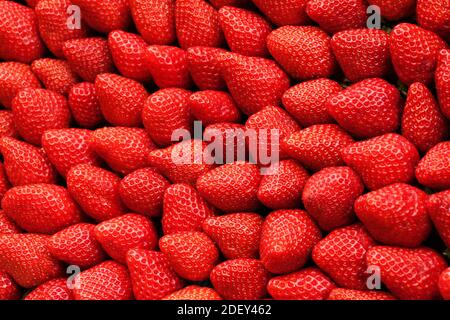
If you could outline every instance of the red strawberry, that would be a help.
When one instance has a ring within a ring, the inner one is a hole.
[[[73,4],[79,6],[81,10],[83,19],[90,27],[102,33],[108,33],[114,30],[126,30],[131,21],[130,8],[127,0],[100,0],[102,1],[94,0],[71,0]]]
[[[63,58],[63,45],[68,40],[82,38],[86,37],[87,31],[83,21],[82,20],[80,28],[68,28],[69,13],[68,15],[67,10],[71,4],[71,0],[39,0],[35,8],[36,17],[38,22],[39,30],[41,36],[46,45],[53,54],[59,58]]]
[[[29,63],[43,56],[45,48],[39,36],[36,15],[32,9],[12,1],[0,1],[0,59],[4,60],[17,61],[25,63]]]
[[[358,217],[364,224],[373,238],[383,244],[409,247],[417,247],[427,238],[431,231],[431,222],[426,211],[425,202],[427,197],[426,193],[419,189],[403,183],[396,183],[366,194],[358,198],[355,202],[354,207],[355,212]]]
[[[11,111],[4,110],[0,110],[0,138],[4,137],[8,137],[17,138],[18,136],[17,130],[16,130],[13,118],[13,115]]]
[[[175,4],[175,18],[176,32],[179,44],[184,49],[195,46],[220,47],[223,42],[223,37],[220,25],[218,12],[209,4],[203,0],[177,0]]]
[[[411,16],[414,12],[415,8],[416,0],[366,0],[371,5],[375,5],[379,7],[381,15],[386,19],[391,21],[396,20],[400,20],[407,17]]]
[[[41,1],[39,0],[25,0],[26,4],[30,7],[34,8],[37,4],[38,1]]]
[[[302,199],[307,212],[316,220],[320,228],[327,231],[350,224],[354,219],[353,205],[355,201],[364,191],[364,187],[360,178],[350,167],[328,167],[314,174],[311,178],[307,180],[303,190]]]
[[[215,300],[223,300],[216,291],[211,288],[206,287],[202,287],[195,285],[191,285],[184,288],[166,296],[161,300],[178,300],[176,301],[185,300],[208,300],[206,301]]]
[[[7,177],[3,163],[0,163],[0,202],[6,192],[11,188],[11,185]],[[1,226],[3,221],[1,222],[0,223],[0,233],[2,233],[1,231],[2,227]],[[1,213],[0,216],[0,221],[2,220],[1,217]],[[0,149],[1,151],[1,146]]]
[[[435,79],[437,94],[439,101],[440,107],[443,114],[450,120],[450,57],[450,50],[441,50],[439,53],[436,71],[435,72]]]
[[[255,258],[258,252],[263,219],[259,214],[253,213],[235,213],[221,216],[207,218],[203,223],[203,230],[210,238],[214,240],[217,245],[224,256],[228,259],[251,258]]]
[[[280,26],[287,25],[302,25],[308,23],[309,19],[306,13],[306,5],[309,0],[252,0],[257,7],[275,24]]]
[[[312,249],[321,238],[321,232],[305,211],[299,210],[281,210],[272,212],[264,221],[261,237],[260,250],[261,260],[267,270],[272,273],[281,274],[289,273],[298,270],[303,267],[308,260]]]
[[[70,91],[68,98],[68,101],[71,112],[75,121],[79,126],[84,127],[90,128],[98,126],[103,120],[103,116],[101,112],[96,93],[94,84],[87,82],[83,82],[73,86]]]
[[[405,138],[397,134],[386,134],[371,139],[355,143],[348,146],[342,150],[342,157],[346,164],[359,174],[367,188],[371,190],[375,190],[396,182],[410,183],[414,177],[414,170],[419,160],[419,155],[414,146]]]
[[[67,284],[67,280],[64,278],[59,278],[50,280],[42,284],[29,293],[23,300],[38,300],[42,301],[45,300],[54,301],[73,300],[73,295],[71,289],[68,288]]]
[[[431,148],[418,164],[415,174],[418,181],[424,186],[435,189],[450,189],[450,167],[449,163],[450,147],[450,141],[446,141],[438,144]]]
[[[14,281],[6,272],[0,271],[0,300],[19,300],[19,299],[21,295],[20,290],[17,285]]]
[[[50,161],[62,176],[66,176],[71,167],[80,164],[100,165],[100,161],[93,149],[89,144],[92,135],[91,131],[85,129],[69,128],[70,129],[47,130],[42,137],[42,144],[46,154]]]
[[[75,281],[75,287],[73,290],[75,300],[129,300],[133,298],[133,294],[130,277],[127,268],[117,262],[111,261],[107,261],[97,265],[79,274]]]
[[[259,208],[259,202],[257,198],[257,193],[261,178],[259,170],[256,165],[246,162],[234,162],[236,163],[227,164],[212,170],[199,177],[196,185],[199,192],[205,199],[220,209],[227,212],[251,211]]]
[[[342,165],[343,163],[340,152],[344,148],[354,142],[351,136],[350,136],[338,126],[333,124],[326,124],[322,125],[315,125],[294,133],[281,142],[281,150],[287,155],[300,161],[301,164],[314,171],[320,170],[326,167]]]
[[[382,275],[381,280],[396,297],[406,300],[424,300],[438,298],[439,294],[438,282],[440,273],[445,269],[447,265],[443,257],[431,249],[422,247],[415,249],[384,246],[375,246],[367,252],[366,257],[368,265],[379,267]]]
[[[330,37],[323,31],[317,27],[305,26],[284,26],[272,32],[267,38],[267,46],[269,51],[274,58],[286,71],[290,75],[294,78],[300,80],[306,80],[314,78],[329,77],[333,74],[336,68],[336,63],[330,45]]]
[[[343,30],[361,28],[365,27],[367,18],[366,13],[366,6],[364,0],[310,0],[307,4],[306,11],[309,17],[320,25],[321,29],[322,29],[329,33],[335,33]]]
[[[171,0],[130,0],[131,13],[137,29],[146,42],[150,44],[166,45],[174,42],[176,37],[175,32],[175,16],[174,11],[175,5],[175,1]]]
[[[20,91],[27,88],[40,88],[41,85],[38,79],[33,73],[31,69],[28,65],[16,62],[2,62],[0,65],[0,104],[4,106],[5,108],[10,109],[12,100],[17,94]]]
[[[76,74],[70,69],[69,65],[66,61],[57,59],[44,58],[44,59],[35,60],[31,66],[33,72],[41,81],[44,85],[46,89],[51,90],[57,93],[64,95],[68,94],[72,86],[78,82],[78,78]]]
[[[241,54],[249,56],[267,56],[268,52],[266,46],[266,39],[268,35],[272,30],[270,24],[263,18],[254,12],[247,10],[228,6],[224,6],[219,11],[220,24],[227,42],[232,51]]]
[[[278,165],[268,174],[263,176],[257,194],[259,200],[267,207],[274,209],[289,209],[298,207],[301,202],[301,195],[306,182],[308,180],[309,176],[308,172],[298,163],[295,160],[290,159],[280,161]]]
[[[48,242],[48,248],[52,256],[68,264],[78,266],[82,269],[92,267],[102,262],[106,257],[99,242],[95,239],[95,225],[86,223],[79,223],[62,230],[52,236]]]
[[[247,145],[250,144],[249,140],[252,136],[249,131],[246,130],[245,126],[237,123],[231,123],[223,122],[210,125],[206,127],[203,134],[204,140],[210,143],[205,150],[205,152],[210,153],[216,164],[228,164],[237,161],[244,161],[248,155],[248,150]],[[258,141],[254,139],[256,142],[251,145],[256,149]]]
[[[19,92],[12,102],[12,109],[14,121],[18,132],[27,142],[37,145],[41,145],[41,137],[46,130],[53,129],[69,128],[70,120],[70,113],[66,99],[61,95],[52,91],[41,89],[26,89]]]
[[[142,168],[144,169],[139,169],[129,174],[122,179],[119,190],[120,196],[125,205],[134,212],[144,214],[152,217],[161,215],[163,204],[163,197],[166,190],[171,184],[153,168]]]
[[[118,30],[117,30],[110,33],[108,37],[108,43],[111,53],[115,65],[122,75],[137,81],[147,81],[151,79],[150,72],[146,69],[145,62],[145,54],[147,46],[146,42],[138,35]]]
[[[417,21],[420,26],[424,28],[432,31],[440,35],[443,39],[450,40],[449,10],[449,5],[448,0],[418,0],[416,10],[417,17]]]
[[[234,123],[239,121],[241,117],[240,112],[235,103],[229,94],[221,91],[206,90],[204,91],[198,91],[189,96],[188,107],[196,119],[202,121],[202,124],[206,126],[217,123],[226,122]]]
[[[176,274],[170,265],[166,255],[160,252],[138,249],[133,249],[128,251],[126,261],[127,259],[127,265],[130,272],[134,295],[137,300],[158,300],[182,288],[185,283]]]
[[[428,197],[426,204],[428,214],[432,220],[441,238],[446,245],[450,248],[450,190],[449,190],[434,194]]]
[[[155,83],[160,88],[168,88],[172,87],[183,88],[189,88],[191,84],[191,81],[188,68],[187,57],[187,52],[184,50],[174,46],[170,46],[152,45],[147,48],[145,54],[145,63],[147,68],[152,75]]]
[[[146,89],[139,82],[114,74],[107,73],[98,75],[95,81],[95,88],[101,111],[106,120],[115,126],[127,126],[131,127],[140,126],[142,121],[141,115],[144,103],[148,96]]]
[[[364,79],[377,77],[382,78],[389,74],[391,69],[389,47],[389,37],[388,33],[382,30],[374,29],[353,29],[339,32],[332,37],[331,42],[332,50],[347,79],[352,82],[356,82]]]
[[[81,164],[70,169],[67,175],[67,186],[71,195],[81,207],[86,214],[98,221],[104,221],[121,215],[125,213],[125,209],[119,197],[119,190],[120,178],[114,174],[106,170],[91,165]]]
[[[396,87],[384,80],[379,78],[370,78],[359,82],[332,96],[326,103],[327,109],[330,115],[346,130],[358,137],[367,138],[378,136],[387,133],[396,131],[400,123],[400,107],[401,101],[400,94]]]
[[[448,128],[446,120],[440,112],[439,107],[432,93],[428,90],[426,86],[421,83],[414,83],[409,87],[408,94],[402,117],[402,135],[414,144],[418,150],[425,152],[446,138],[448,134]]]
[[[303,270],[289,274],[275,277],[270,280],[267,287],[269,293],[274,299],[281,300],[325,300],[329,294],[335,287],[333,282],[317,268],[305,268]]]
[[[56,173],[49,160],[43,150],[19,140],[13,138],[5,137],[0,140],[0,152],[2,153],[4,160],[4,168],[9,180],[13,186],[41,183],[56,183]]]
[[[163,205],[162,228],[165,235],[188,231],[201,231],[203,222],[208,218],[214,216],[214,210],[199,194],[192,186],[185,184],[174,184],[165,191]]]
[[[339,288],[334,288],[330,293],[327,300],[396,300],[391,294],[380,291],[364,291],[351,289]]]
[[[333,123],[333,118],[330,116],[326,107],[326,101],[332,96],[342,90],[342,87],[336,82],[332,80],[323,78],[303,82],[292,87],[283,94],[282,101],[285,108],[302,126],[307,127],[316,124],[322,124]]]
[[[180,88],[166,88],[158,91],[149,96],[144,105],[142,113],[143,122],[146,129],[153,141],[160,146],[168,146],[173,143],[172,136],[175,130],[179,129],[190,130],[192,125],[192,116],[189,109],[188,100],[191,92]]]
[[[68,40],[64,44],[62,48],[64,55],[73,71],[79,75],[84,81],[94,82],[97,75],[104,73],[112,72],[114,68],[113,62],[107,40],[103,38],[96,37],[94,38],[88,38]]]
[[[223,75],[228,87],[229,91],[239,107],[245,114],[250,115],[259,111],[265,107],[271,105],[276,106],[280,104],[282,95],[289,87],[289,79],[286,74],[282,71],[274,61],[267,59],[256,57],[249,57],[231,53],[225,53],[220,56]]]
[[[390,49],[393,65],[397,75],[404,84],[409,85],[415,82],[421,82],[426,85],[431,83],[436,67],[438,51],[447,47],[446,43],[438,36],[434,33],[412,24],[406,23],[402,23],[395,26],[390,35]]]
[[[187,49],[187,60],[190,73],[196,85],[202,90],[221,90],[225,88],[225,83],[221,75],[219,58],[221,54],[225,52],[225,50],[219,48],[203,47],[192,47]]]
[[[43,283],[51,279],[61,276],[63,271],[62,267],[58,261],[53,259],[48,251],[47,246],[48,236],[35,234],[8,234],[0,235],[0,269],[4,270],[8,274],[22,287],[31,288]]]
[[[230,300],[255,300],[264,297],[266,293],[266,286],[269,279],[269,274],[260,261],[255,259],[237,259],[233,260],[228,260],[218,265],[212,270],[210,278],[215,290],[225,299]]]
[[[363,290],[367,288],[366,281],[367,276],[366,256],[367,250],[376,244],[360,224],[356,224],[344,228],[336,229],[330,233],[315,246],[312,253],[313,260],[318,265],[320,269],[326,272],[337,284],[346,288]]]
[[[19,227],[5,214],[3,210],[0,210],[0,234],[16,234],[21,233],[21,231]]]
[[[103,222],[97,225],[95,229],[95,236],[109,256],[121,263],[125,263],[128,250],[133,249],[144,249],[153,250],[157,245],[157,235],[156,230],[152,222],[148,218],[141,215],[133,214],[127,214]]]
[[[445,300],[450,300],[450,268],[446,268],[441,274],[439,280],[439,287],[441,295]]]

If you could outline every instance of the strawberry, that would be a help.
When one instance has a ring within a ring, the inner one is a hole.
[[[273,212],[265,219],[262,230],[260,246],[260,252],[261,260],[267,270],[273,273],[280,274],[284,274],[296,271],[303,267],[309,258],[310,253],[313,248],[321,238],[321,232],[304,210],[280,210]]]
[[[189,109],[188,100],[191,92],[180,88],[166,88],[151,94],[145,102],[142,113],[142,117],[144,125],[151,138],[157,145],[165,147],[171,145],[173,141],[172,136],[175,130],[180,129],[190,130],[192,125],[192,116]]]
[[[305,129],[298,131],[281,141],[281,151],[291,157],[298,160],[304,166],[314,171],[320,170],[326,167],[342,165],[343,163],[340,152],[344,148],[354,142],[351,136],[349,135],[337,125],[333,124],[325,124],[323,125],[314,125]]]
[[[439,52],[437,66],[435,73],[435,79],[437,94],[439,101],[441,112],[450,120],[450,79],[450,50],[442,50]]]
[[[366,257],[368,265],[379,267],[382,275],[381,280],[392,293],[397,297],[404,300],[424,300],[438,298],[439,294],[438,282],[440,274],[447,266],[445,260],[436,252],[431,249],[422,247],[418,248],[404,248],[384,246],[375,246],[368,250]]]
[[[312,257],[315,263],[335,281],[339,285],[346,288],[363,290],[367,288],[366,283],[367,273],[366,259],[367,250],[376,244],[360,224],[355,224],[344,228],[336,229],[330,233],[315,246],[312,252]]]
[[[282,103],[285,108],[302,126],[306,127],[317,124],[324,124],[333,123],[333,118],[330,116],[326,107],[326,101],[332,96],[342,90],[341,86],[336,82],[332,80],[324,78],[320,78],[303,82],[292,87],[285,92],[282,97]]]
[[[391,294],[385,292],[379,291],[364,291],[351,289],[339,288],[334,288],[330,293],[327,300],[396,300]]]
[[[253,213],[236,213],[220,216],[207,218],[203,223],[202,227],[204,232],[215,242],[226,259],[255,258],[258,252],[263,219],[259,214]]]
[[[134,295],[137,300],[158,300],[182,288],[184,283],[175,273],[169,263],[168,259],[164,253],[140,249],[130,249],[127,254],[127,265],[130,272]]]
[[[415,8],[416,0],[366,0],[371,5],[379,6],[382,17],[390,21],[400,20],[404,18],[408,17],[414,14]]]
[[[81,207],[86,214],[98,221],[104,221],[121,215],[125,213],[125,209],[119,197],[119,191],[120,178],[111,172],[88,164],[81,164],[71,168],[67,175],[67,188],[71,195]]]
[[[374,29],[353,29],[339,32],[334,35],[331,40],[331,46],[334,54],[347,79],[352,82],[356,82],[368,78],[382,78],[389,74],[391,68],[389,46],[389,37],[388,33],[382,30]]]
[[[93,29],[102,33],[108,33],[114,30],[125,30],[131,24],[131,17],[129,4],[127,0],[104,0],[100,1],[84,0],[71,0],[73,4],[79,6],[81,10],[83,20]]]
[[[220,24],[227,42],[231,50],[232,51],[243,55],[252,56],[267,56],[268,52],[266,46],[266,39],[268,35],[272,30],[270,24],[263,18],[257,14],[251,11],[229,6],[224,6],[219,11]]]
[[[25,0],[26,3],[29,7],[34,8],[40,0]]]
[[[353,205],[355,201],[364,191],[364,187],[360,178],[350,167],[328,167],[316,173],[307,180],[303,190],[302,199],[307,212],[315,219],[321,229],[326,231],[330,231],[349,224],[353,222],[354,218]]]
[[[417,17],[417,21],[420,26],[424,28],[432,31],[440,35],[444,39],[448,41],[450,40],[450,33],[449,16],[448,12],[449,8],[449,4],[447,0],[432,0],[430,1],[418,0],[416,10]]]
[[[21,233],[21,231],[19,227],[5,214],[3,210],[0,210],[0,234],[16,234]]]
[[[278,167],[275,167],[271,173],[263,176],[258,191],[257,195],[262,204],[272,209],[292,209],[297,207],[301,202],[301,197],[305,184],[309,177],[308,173],[299,163],[291,159],[279,161]]]
[[[117,68],[123,76],[138,81],[144,82],[150,80],[151,76],[145,65],[145,54],[147,46],[146,42],[138,35],[119,30],[117,30],[110,33],[108,37],[108,43],[114,63]]]
[[[254,300],[262,298],[266,295],[266,286],[269,279],[269,274],[260,261],[255,259],[237,259],[233,260],[228,260],[218,265],[212,270],[210,278],[215,290],[225,299],[230,300]]]
[[[17,138],[18,136],[17,130],[16,130],[13,118],[13,115],[11,111],[5,110],[0,110],[0,138],[2,137],[6,137]]]
[[[183,88],[189,88],[191,84],[191,79],[189,73],[187,59],[187,52],[184,50],[174,46],[170,46],[152,45],[153,46],[148,46],[144,55],[144,62],[152,76],[156,85],[160,88],[168,88],[172,87]]]
[[[117,261],[124,264],[126,261],[126,255],[129,249],[143,249],[154,250],[157,244],[157,235],[156,230],[152,222],[146,217],[135,214],[127,214],[102,222],[95,227],[95,236],[102,246],[108,255]]]
[[[329,294],[335,287],[333,282],[317,268],[306,268],[300,271],[285,275],[273,277],[268,283],[267,290],[272,297],[277,300],[325,300]]]
[[[103,120],[103,116],[101,112],[96,93],[94,84],[87,82],[83,82],[73,86],[70,91],[68,97],[68,101],[71,112],[75,121],[79,126],[84,127],[90,128],[98,126]]]
[[[12,109],[14,121],[18,132],[26,141],[35,145],[41,145],[41,138],[45,130],[67,128],[69,127],[71,117],[67,102],[64,96],[52,91],[44,89],[26,89],[19,92],[12,102]]]
[[[241,118],[240,112],[235,103],[229,94],[224,92],[211,90],[207,90],[203,91],[198,91],[189,96],[188,107],[191,111],[193,116],[198,120],[202,121],[202,124],[206,126],[217,123],[226,122],[239,122]]]
[[[104,73],[112,72],[114,69],[113,60],[109,49],[107,40],[99,37],[90,38],[76,39],[66,41],[62,47],[63,52],[72,70],[76,73],[84,80],[90,82],[94,82],[97,75]]]
[[[75,300],[129,300],[133,298],[133,295],[130,276],[126,267],[114,261],[105,261],[79,274],[75,281],[75,288],[73,289],[73,293]]]
[[[223,300],[216,291],[211,288],[206,287],[202,287],[195,285],[191,285],[166,296],[161,300],[178,300],[176,301],[185,300],[209,300],[207,301],[214,300]]]
[[[427,198],[426,206],[428,214],[432,220],[441,238],[448,248],[450,245],[450,189],[442,192],[431,195]]]
[[[56,173],[46,154],[40,149],[25,142],[14,139],[14,138],[5,137],[0,140],[0,152],[2,153],[4,160],[4,168],[9,181],[13,186],[17,186],[40,183],[56,183]]]
[[[419,160],[419,155],[413,144],[403,137],[397,134],[386,134],[368,140],[357,142],[348,146],[342,150],[342,157],[345,163],[359,174],[367,188],[371,190],[375,190],[394,183],[408,183],[412,181],[414,177],[414,170]]]
[[[187,49],[187,55],[188,67],[193,80],[198,87],[202,90],[221,90],[225,88],[225,83],[221,75],[219,58],[221,54],[225,52],[225,50],[219,48],[201,47],[192,47]]]
[[[129,174],[122,179],[119,190],[120,196],[124,204],[130,209],[135,212],[147,215],[152,217],[161,215],[163,206],[163,199],[165,191],[171,184],[153,168],[142,168],[144,169],[139,169]]]
[[[58,58],[63,58],[65,54],[63,54],[63,46],[66,41],[73,39],[86,38],[87,32],[86,26],[82,20],[81,23],[80,28],[68,28],[69,17],[67,10],[71,4],[71,0],[40,0],[36,5],[35,10],[40,34],[48,49]]]
[[[1,301],[6,300],[19,300],[20,296],[21,296],[20,291],[20,290],[17,285],[14,281],[6,272],[0,271],[0,299]]]
[[[105,260],[106,256],[100,244],[95,237],[95,225],[87,223],[78,223],[80,224],[75,224],[56,233],[48,239],[48,249],[52,256],[68,264],[78,266],[83,269],[92,267],[100,263]]]
[[[450,268],[446,268],[441,274],[439,280],[439,287],[441,295],[445,300],[450,300]]]
[[[270,105],[276,106],[280,104],[282,95],[289,87],[289,79],[286,74],[282,71],[274,61],[257,57],[249,57],[231,53],[225,53],[220,56],[221,69],[229,91],[239,107],[245,114],[250,115],[259,111],[263,108]]]
[[[384,80],[379,78],[369,78],[361,81],[332,96],[327,102],[326,106],[329,113],[338,123],[341,126],[355,136],[363,138],[369,138],[396,131],[400,123],[400,117],[401,101],[400,94],[396,87]]]
[[[175,4],[175,18],[176,32],[179,44],[184,49],[195,46],[220,47],[223,42],[223,35],[220,26],[218,12],[209,4],[203,0],[177,0]]]
[[[434,72],[436,68],[437,59],[437,55],[440,50],[447,47],[446,43],[437,35],[416,25],[406,23],[402,23],[395,26],[390,35],[390,50],[392,62],[396,73],[398,77],[404,84],[409,85],[415,82],[421,82],[426,85],[430,84],[433,78]]]
[[[368,193],[360,197],[355,201],[354,208],[356,214],[376,241],[389,245],[409,247],[417,247],[427,238],[431,231],[431,223],[426,211],[425,202],[427,197],[426,193],[419,189],[403,183],[396,183]]]
[[[44,58],[42,59],[36,60],[32,63],[31,68],[34,73],[41,81],[46,89],[51,90],[55,92],[63,95],[67,95],[73,85],[74,85],[78,82],[78,78],[76,74],[70,69],[69,65],[66,61],[57,59]]]
[[[142,121],[141,115],[144,103],[148,96],[146,89],[139,82],[114,74],[106,73],[98,75],[95,81],[95,88],[99,104],[103,115],[108,122],[115,126],[127,126],[131,127],[140,126]]]
[[[301,25],[305,24],[309,22],[309,18],[306,13],[306,5],[309,0],[252,0],[255,5],[275,24],[279,26],[288,25]]]
[[[448,134],[448,127],[446,120],[440,112],[439,107],[433,95],[426,86],[419,82],[411,85],[408,90],[408,94],[402,117],[402,135],[414,144],[418,150],[425,152],[446,138]]]
[[[130,0],[129,3],[133,19],[137,29],[145,41],[150,44],[165,45],[173,43],[176,37],[175,32],[175,15],[174,11],[175,5],[175,0]]]
[[[204,141],[210,142],[204,152],[210,153],[216,164],[228,164],[239,160],[243,161],[249,156],[248,147],[251,141],[250,140],[253,135],[246,129],[244,125],[237,123],[222,122],[207,126],[204,131],[203,136]],[[252,145],[254,153],[255,155],[257,151],[258,141],[255,139]],[[264,152],[267,149],[263,149]]]
[[[258,188],[261,180],[259,169],[256,165],[246,162],[234,162],[236,163],[226,164],[203,174],[197,181],[196,186],[200,194],[209,202],[221,210],[228,212],[242,212],[255,210],[260,206],[257,197]]]
[[[6,192],[11,188],[11,185],[7,177],[3,163],[0,163],[0,202]],[[0,227],[0,233],[2,233],[1,230],[2,228]],[[0,223],[0,226],[1,226],[2,223]],[[0,221],[2,220],[0,217]],[[1,146],[0,149],[1,151]]]
[[[45,152],[50,161],[55,167],[61,175],[65,177],[70,168],[76,165],[81,164],[100,165],[100,161],[93,149],[89,144],[92,135],[91,131],[84,129],[71,128],[67,129],[47,130],[42,137],[42,145]]]
[[[41,84],[28,65],[16,62],[2,62],[0,65],[0,104],[4,106],[5,108],[10,109],[13,98],[22,90],[28,88],[40,88]],[[1,3],[5,3],[5,1]]]
[[[203,222],[208,218],[214,216],[214,210],[199,194],[192,186],[185,184],[172,184],[165,192],[163,200],[163,205],[162,228],[165,235],[173,234],[181,232],[194,231],[201,231]]]
[[[308,16],[318,24],[325,31],[329,33],[335,33],[344,30],[362,28],[366,26],[366,6],[364,0],[311,0],[307,3],[306,10]]]
[[[45,49],[38,32],[37,19],[33,9],[27,7],[12,1],[0,1],[0,59],[28,63],[40,58],[44,55]]]
[[[450,168],[449,163],[450,145],[450,141],[445,142],[442,142],[436,145],[428,151],[426,155],[420,161],[416,169],[415,174],[418,181],[424,186],[435,189],[450,189]]]
[[[25,288],[31,288],[41,284],[51,279],[61,276],[63,272],[63,268],[59,262],[51,257],[46,245],[48,240],[48,236],[35,234],[8,234],[0,235],[0,268],[10,275],[17,284]]]
[[[29,293],[23,300],[33,300],[46,301],[44,300],[54,301],[73,300],[73,295],[71,289],[68,288],[67,284],[67,280],[64,278],[59,278],[50,280],[42,284]]]

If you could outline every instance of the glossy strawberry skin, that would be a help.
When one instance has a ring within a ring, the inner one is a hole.
[[[450,79],[450,50],[441,50],[439,53],[436,71],[435,72],[435,79],[437,94],[441,111],[450,121]]]
[[[17,300],[19,299],[21,294],[19,288],[12,278],[5,272],[4,271],[0,271],[0,300],[4,301],[7,300]]]
[[[31,64],[32,72],[40,79],[46,89],[53,91],[62,95],[67,95],[73,85],[75,85],[78,81],[78,77],[70,68],[68,63],[63,60],[47,58],[36,60]]]
[[[450,40],[450,32],[448,22],[448,2],[445,0],[434,0],[430,1],[418,0],[416,8],[417,20],[418,24],[422,27],[426,29],[430,30],[441,36],[445,40]]]
[[[13,221],[5,214],[3,210],[0,210],[0,234],[17,234],[22,232],[21,230],[14,221]]]
[[[306,13],[306,8],[307,0],[253,0],[252,2],[275,24],[279,26],[290,25],[303,25],[309,22],[309,18]]]
[[[18,137],[18,133],[15,127],[13,116],[12,112],[7,110],[0,110],[0,138],[3,137],[9,137],[16,138]]]
[[[450,188],[450,167],[448,163],[450,148],[450,141],[445,141],[436,145],[428,151],[426,155],[422,158],[417,166],[415,173],[417,180],[423,185],[427,187],[440,190],[444,190]]]
[[[340,288],[336,288],[331,291],[328,297],[328,300],[396,300],[391,294],[380,291],[366,291],[350,289]]]
[[[439,287],[441,295],[445,300],[450,300],[450,268],[446,268],[441,274],[439,280]]]
[[[68,102],[70,109],[72,115],[75,121],[79,126],[87,128],[92,128],[97,126],[103,121],[104,121],[97,98],[94,84],[87,82],[82,82],[73,86],[70,91],[68,97]]]
[[[73,300],[73,295],[71,289],[68,288],[67,284],[67,280],[64,278],[56,278],[58,279],[53,279],[46,282],[42,284],[25,296],[24,300],[52,301],[56,301]]]
[[[371,5],[375,5],[380,8],[381,14],[384,18],[390,21],[400,20],[413,14],[415,9],[416,1],[414,0],[368,0],[367,2]]]
[[[447,190],[442,192],[431,195],[428,198],[426,204],[428,214],[432,220],[441,238],[446,245],[450,248],[450,191]]]
[[[195,285],[191,285],[166,296],[161,300],[174,300],[178,301],[183,300],[204,300],[208,301],[213,300],[223,300],[220,296],[214,289],[206,287],[202,287]]]
[[[260,246],[260,252],[261,260],[267,270],[276,274],[284,274],[296,271],[303,267],[308,260],[312,249],[321,238],[321,232],[305,211],[299,210],[280,210],[273,212],[265,219],[262,230]]]
[[[195,84],[202,90],[222,90],[226,86],[223,77],[222,79],[219,57],[225,50],[218,48],[204,47],[198,46],[196,47],[191,47],[187,49],[187,59],[190,73]]]

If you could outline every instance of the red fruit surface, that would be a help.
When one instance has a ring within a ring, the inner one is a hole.
[[[448,190],[442,192],[431,195],[428,198],[426,204],[428,214],[432,220],[443,242],[450,248],[450,191]]]
[[[175,300],[179,301],[184,300],[184,301],[189,300],[208,300],[206,301],[215,300],[223,300],[216,291],[211,288],[206,287],[202,287],[195,285],[191,285],[166,296],[161,300]]]
[[[98,126],[104,119],[100,109],[95,89],[95,85],[91,83],[87,82],[83,82],[73,86],[70,91],[68,97],[68,101],[72,116],[77,124],[82,127],[91,128]]]
[[[222,77],[219,58],[221,54],[225,52],[225,50],[219,48],[203,47],[192,47],[187,49],[187,58],[189,70],[193,80],[198,87],[202,90],[221,90],[225,88],[225,83]]]
[[[309,18],[306,13],[306,8],[307,0],[251,0],[274,24],[281,26],[286,25],[301,25],[305,24],[309,22]]]
[[[0,234],[16,234],[21,233],[21,231],[19,227],[5,214],[3,210],[0,210]]]
[[[441,274],[439,280],[439,287],[441,295],[445,300],[450,300],[450,268],[446,268]]]
[[[327,300],[396,300],[391,294],[380,291],[364,291],[351,289],[339,288],[334,288],[330,293]]]
[[[33,72],[41,81],[46,89],[50,90],[63,95],[67,95],[73,85],[74,85],[78,82],[78,78],[76,74],[71,70],[68,63],[63,60],[47,58],[36,60],[31,64],[31,68]]]
[[[18,300],[20,297],[20,290],[16,283],[14,281],[6,272],[0,271],[0,300],[4,301],[7,300]]]
[[[8,137],[17,138],[18,136],[17,130],[16,130],[13,118],[13,115],[11,111],[5,110],[0,110],[0,138],[3,137]]]
[[[0,202],[6,192],[11,188],[11,185],[7,177],[3,163],[0,163]],[[1,231],[1,226],[0,229]]]
[[[415,173],[417,180],[424,186],[435,189],[450,189],[450,167],[449,163],[450,155],[450,141],[445,142],[442,142],[436,145],[428,151],[426,155],[422,158],[417,166]]]
[[[435,73],[435,79],[437,94],[441,111],[450,121],[450,58],[450,50],[442,50],[439,52],[437,65]]]
[[[71,289],[68,288],[67,284],[67,280],[64,278],[59,278],[50,280],[42,284],[29,293],[23,300],[54,301],[73,300],[73,295]]]
[[[432,31],[439,35],[444,39],[448,41],[450,40],[449,15],[449,4],[447,0],[433,0],[429,1],[425,0],[418,0],[416,8],[417,20],[419,25],[424,28]]]
[[[371,5],[377,5],[380,9],[381,16],[390,21],[399,20],[408,17],[414,13],[416,2],[416,0],[366,0]]]

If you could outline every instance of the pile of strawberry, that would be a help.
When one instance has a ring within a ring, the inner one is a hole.
[[[0,0],[0,199],[0,299],[124,299],[450,299],[450,273],[444,251],[450,246],[450,143],[448,139],[450,112],[450,13],[449,0],[135,0]],[[191,150],[207,150],[208,143],[199,139],[174,142],[171,135],[178,129],[193,130],[194,119],[203,122],[205,134],[218,129],[224,136],[235,130],[277,129],[281,136],[279,166],[266,176],[260,172],[264,164],[241,161],[219,165],[191,160],[181,164],[173,162],[173,154],[189,155]],[[377,5],[383,18],[382,29],[368,28],[368,5]]]

